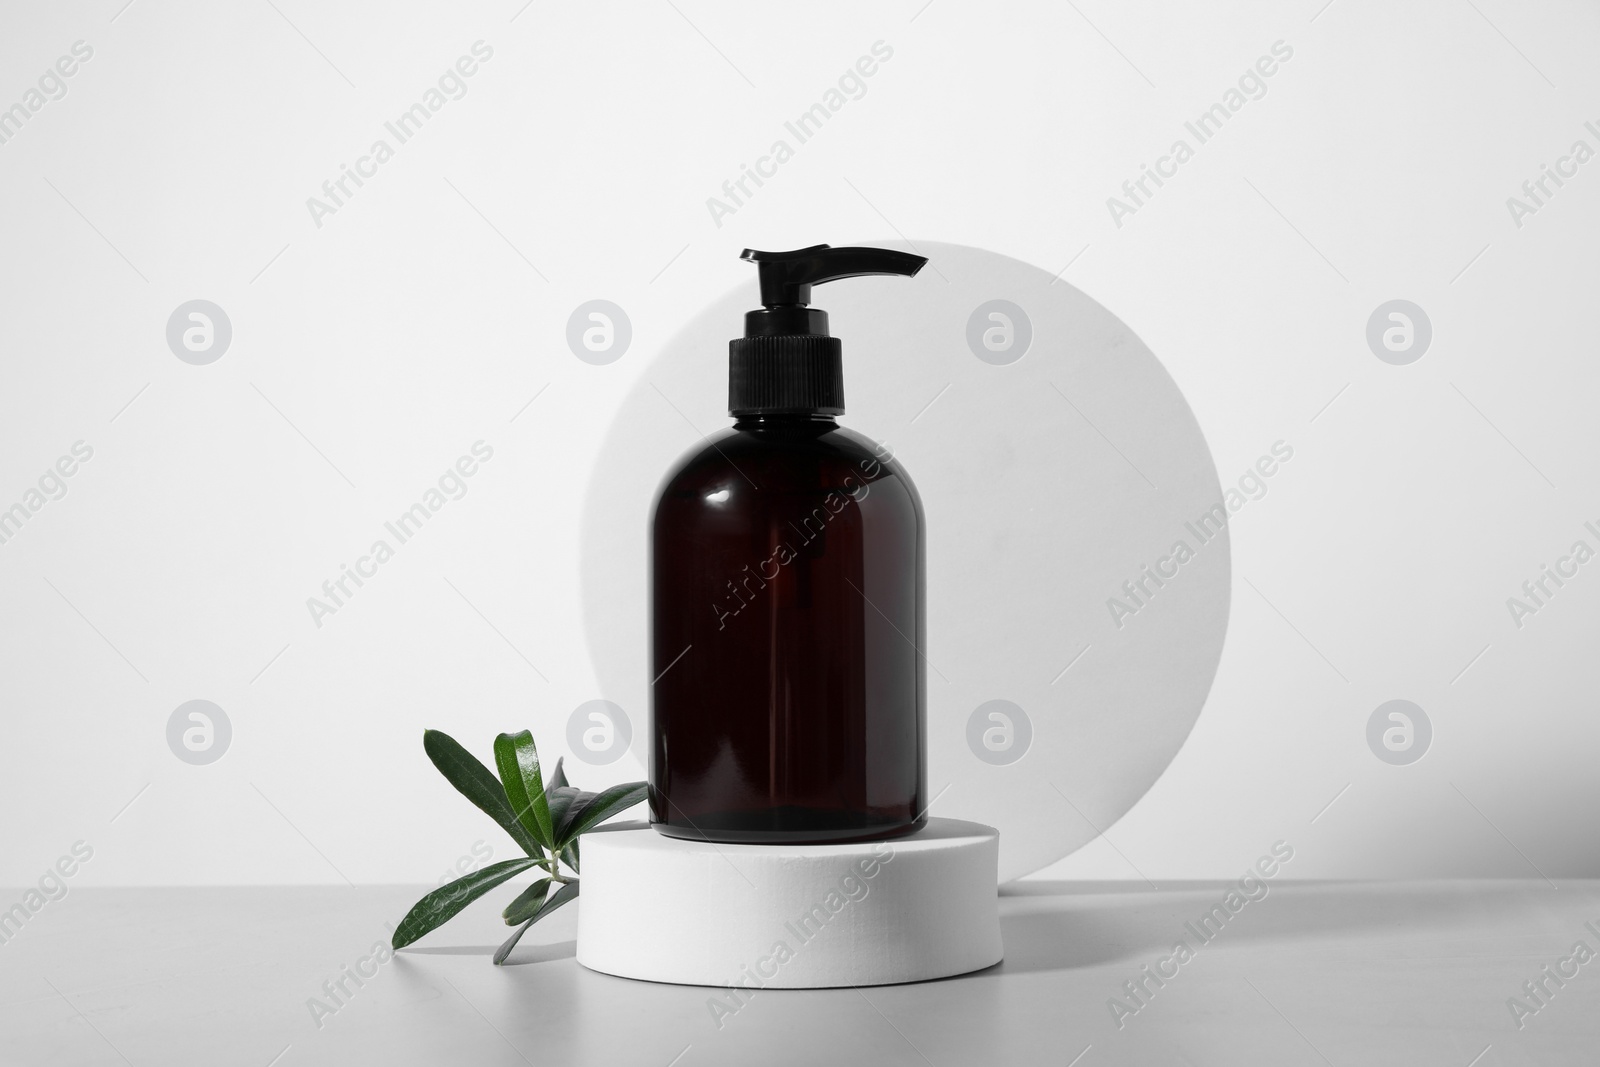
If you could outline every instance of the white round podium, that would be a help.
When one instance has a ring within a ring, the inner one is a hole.
[[[671,839],[637,822],[604,828],[583,836],[577,962],[607,974],[659,982],[741,988],[811,988],[902,983],[952,976],[991,966],[1002,959],[997,896],[998,832],[988,826],[950,819],[930,819],[923,831],[895,840],[839,845],[729,845]]]

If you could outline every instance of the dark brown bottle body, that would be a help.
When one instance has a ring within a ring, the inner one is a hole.
[[[869,441],[823,416],[784,415],[743,418],[680,461],[664,480],[656,501],[651,534],[652,693],[651,822],[668,836],[727,842],[822,843],[891,837],[917,830],[925,821],[924,521],[920,498],[904,470]]]

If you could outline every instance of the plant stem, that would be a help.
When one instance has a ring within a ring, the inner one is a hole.
[[[559,873],[559,860],[558,856],[552,853],[540,864],[547,869],[553,882],[565,884],[573,881]]]

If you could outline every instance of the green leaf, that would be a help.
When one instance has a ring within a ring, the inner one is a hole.
[[[571,805],[583,798],[592,798],[595,794],[584,792],[570,786],[550,786],[547,790],[552,827],[557,828],[555,832],[559,833],[559,828]]]
[[[525,932],[533,923],[535,919],[529,918],[495,951],[493,958],[493,965],[501,965],[509,955]]]
[[[494,954],[494,961],[496,965],[503,963],[522,936],[530,926],[579,895],[579,882],[571,881],[562,885],[560,889],[546,899],[535,914],[530,918],[507,939]]]
[[[579,894],[580,884],[575,880],[562,884],[557,891],[548,897],[532,919],[533,923],[539,921],[571,900],[576,899]]]
[[[581,795],[566,810],[562,823],[556,830],[554,848],[559,850],[601,822],[646,799],[649,787],[643,781],[617,785],[586,798]]]
[[[517,925],[525,922],[534,917],[546,899],[551,881],[550,877],[544,877],[529,886],[505,908],[502,914],[507,925]]]
[[[567,829],[575,816],[592,803],[599,794],[587,791],[574,790],[570,799],[562,805],[561,818],[555,819],[553,806],[552,810],[555,842],[565,842]]]
[[[541,856],[541,851],[535,839],[517,819],[500,784],[484,765],[450,736],[438,730],[426,730],[424,734],[424,748],[431,761],[453,786],[475,805],[491,817],[531,856]]]
[[[480,896],[537,863],[537,858],[525,857],[496,863],[458,879],[426,895],[415,904],[394,931],[391,942],[393,948],[398,949],[410,944],[447,921]]]
[[[557,828],[557,834],[566,817],[568,810],[576,803],[588,804],[597,794],[585,792],[569,786],[557,786],[550,789],[550,807],[552,826]],[[561,860],[574,872],[578,871],[578,854],[577,841],[574,839],[557,851]]]
[[[566,788],[570,787],[570,783],[568,782],[563,769],[563,758],[558,757],[557,764],[548,784],[548,789],[553,790],[559,788]]]
[[[553,840],[549,804],[542,779],[537,751],[530,732],[525,730],[515,734],[500,733],[496,738],[494,748],[496,761],[505,794],[520,823],[540,845],[550,848]]]

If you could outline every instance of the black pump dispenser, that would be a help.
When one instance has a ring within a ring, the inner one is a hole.
[[[826,311],[809,307],[812,286],[846,278],[877,275],[916,276],[927,258],[893,250],[865,247],[834,247],[824,244],[785,252],[743,251],[741,258],[758,265],[762,308],[746,313],[744,337],[730,341],[729,409],[732,416],[785,414],[833,416],[844,413],[841,342],[830,335]]]

